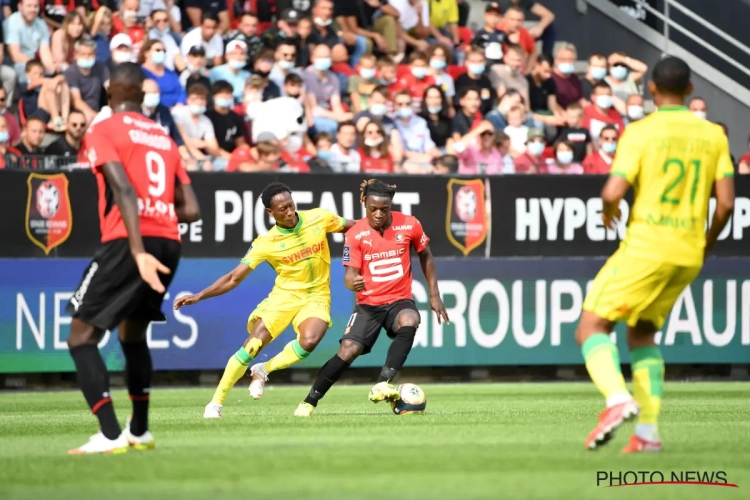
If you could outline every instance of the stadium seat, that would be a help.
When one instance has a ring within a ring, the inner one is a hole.
[[[471,43],[474,37],[474,33],[473,30],[467,27],[459,27],[458,29],[459,37],[462,43],[467,46],[471,45]]]

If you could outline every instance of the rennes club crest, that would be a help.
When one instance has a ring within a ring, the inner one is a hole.
[[[484,242],[487,236],[487,218],[485,202],[485,188],[484,181],[480,179],[468,180],[450,179],[447,184],[448,198],[446,220],[446,230],[448,239],[466,256]]]
[[[68,190],[68,180],[65,174],[44,175],[33,173],[27,178],[28,190],[28,197],[26,215],[26,232],[30,240],[48,255],[51,250],[65,242],[71,233],[72,227],[72,214]]]

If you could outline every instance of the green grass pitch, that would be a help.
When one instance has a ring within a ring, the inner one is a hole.
[[[429,399],[426,415],[394,416],[386,405],[367,402],[368,386],[335,386],[310,420],[292,416],[308,387],[271,387],[260,401],[249,400],[243,383],[229,396],[221,421],[204,421],[202,409],[211,397],[212,389],[154,390],[150,426],[157,439],[157,450],[106,456],[66,456],[66,450],[82,444],[95,429],[95,422],[78,392],[0,393],[0,498],[163,499],[243,498],[248,499],[560,499],[750,499],[750,383],[666,383],[661,431],[666,450],[660,454],[622,456],[619,452],[634,427],[627,425],[607,448],[592,453],[583,449],[584,438],[593,425],[603,402],[591,384],[503,384],[423,385]],[[727,471],[727,480],[740,488],[682,485],[597,488],[596,474],[598,470],[627,471]],[[112,397],[123,420],[130,409],[126,393],[117,390]]]

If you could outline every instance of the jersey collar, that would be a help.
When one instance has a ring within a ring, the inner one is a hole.
[[[683,105],[670,105],[666,106],[658,107],[657,112],[667,112],[684,111],[688,111],[687,107]]]
[[[298,217],[298,223],[293,229],[289,229],[283,228],[277,225],[276,227],[279,232],[283,234],[290,234],[294,233],[295,234],[299,233],[303,223],[303,218],[301,214],[297,213]]]

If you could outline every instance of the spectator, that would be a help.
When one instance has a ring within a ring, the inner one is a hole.
[[[523,106],[515,106],[508,112],[508,124],[503,131],[510,139],[510,154],[514,158],[524,153],[526,149],[526,144],[528,137],[529,127],[525,125],[527,117]]]
[[[593,87],[599,82],[605,79],[608,73],[608,64],[606,56],[600,53],[596,53],[589,56],[587,72],[583,80],[581,80],[582,90],[582,94],[585,98],[593,93]]]
[[[13,147],[11,142],[8,128],[8,124],[4,116],[0,114],[0,170],[7,168],[22,168],[21,152],[17,148]]]
[[[321,169],[323,162],[329,171],[333,172],[330,161],[333,155],[332,148],[335,140],[333,135],[329,133],[320,133],[315,136],[315,143],[316,155],[312,162],[318,165],[316,166]]]
[[[94,41],[88,39],[77,42],[75,52],[75,64],[69,67],[64,73],[65,80],[69,88],[73,107],[83,113],[87,122],[91,122],[101,109],[101,104],[105,101],[104,86],[108,84],[109,76],[109,71],[105,65],[96,62],[95,55],[96,46]]]
[[[200,26],[193,29],[186,33],[181,42],[181,51],[183,55],[187,56],[191,48],[195,46],[199,46],[203,47],[206,53],[208,67],[218,66],[222,64],[222,56],[224,53],[224,45],[221,37],[217,31],[218,19],[216,14],[212,12],[203,12]]]
[[[395,93],[398,89],[399,83],[397,79],[397,66],[395,62],[388,57],[378,60],[378,72],[381,82],[388,88],[389,96]]]
[[[16,116],[9,111],[8,108],[11,102],[5,89],[0,86],[0,117],[5,120],[3,130],[9,135],[5,142],[7,142],[11,145],[17,144],[21,138],[21,129]]]
[[[188,25],[186,29],[190,27],[197,27],[202,25],[205,13],[211,13],[217,22],[217,28],[220,33],[226,32],[229,28],[229,15],[227,7],[227,0],[184,0],[183,5],[185,9],[185,21],[182,26]],[[212,57],[209,52],[209,58]]]
[[[411,95],[415,113],[421,108],[421,101],[425,91],[430,86],[435,85],[435,80],[429,73],[429,59],[425,53],[416,51],[412,53],[409,58],[410,72],[400,79],[396,88],[396,92],[406,91]]]
[[[586,174],[607,174],[610,172],[616,149],[619,136],[618,130],[613,125],[606,125],[601,130],[599,137],[599,146],[596,152],[590,153],[585,159],[583,163],[583,169]]]
[[[566,111],[566,126],[561,129],[557,137],[557,141],[563,140],[571,143],[573,148],[574,156],[574,162],[579,163],[583,162],[586,156],[590,154],[593,150],[593,145],[591,136],[587,128],[582,127],[583,113],[583,107],[578,103],[574,103],[569,106]]]
[[[403,166],[404,171],[408,173],[427,173],[432,171],[432,160],[441,155],[430,135],[429,128],[426,121],[414,113],[413,108],[412,97],[408,91],[402,90],[395,95],[394,102],[396,109],[396,126],[400,134],[404,148],[405,162]]]
[[[458,173],[464,175],[492,175],[514,172],[513,160],[508,155],[510,140],[503,132],[496,133],[493,126],[488,122],[484,122],[477,130],[478,134],[473,134],[453,146],[460,163]]]
[[[559,140],[554,147],[555,155],[554,159],[548,160],[545,169],[547,174],[583,174],[584,170],[581,164],[574,161],[573,144],[565,140]]]
[[[438,44],[448,47],[454,48],[459,46],[461,42],[458,29],[458,23],[459,17],[457,0],[440,0],[428,2],[430,18],[430,26],[431,34]]]
[[[429,129],[430,137],[438,148],[445,149],[452,136],[452,124],[449,112],[450,109],[447,97],[439,86],[435,85],[426,89],[422,103],[421,111],[419,115],[426,121]]]
[[[274,82],[270,80],[270,73],[274,65],[274,54],[272,50],[267,48],[262,50],[257,56],[253,66],[253,75],[260,77],[262,84],[262,100],[265,101],[276,98],[281,96],[282,88],[278,86]]]
[[[232,110],[234,106],[233,86],[227,81],[219,80],[213,84],[212,90],[213,100],[213,108],[207,111],[206,115],[212,123],[217,143],[220,150],[214,164],[215,169],[224,170],[232,152],[237,148],[247,144],[245,133],[244,119]],[[234,43],[244,43],[238,41]]]
[[[209,118],[205,115],[209,89],[196,83],[187,89],[187,106],[178,107],[172,110],[173,117],[191,155],[197,162],[197,168],[208,171],[213,169],[209,158],[220,158],[220,151],[213,126]]]
[[[50,33],[51,33],[60,28],[68,11],[69,6],[65,4],[60,0],[40,0],[41,17],[45,22],[49,29]]]
[[[317,132],[324,132],[335,133],[338,129],[338,123],[352,119],[351,113],[344,111],[341,101],[339,79],[330,69],[332,62],[330,49],[325,45],[318,45],[312,51],[312,65],[304,71],[303,77],[307,91],[313,107],[315,128]]]
[[[44,78],[44,68],[41,62],[37,60],[31,60],[26,65],[25,75],[26,85],[22,86],[21,99],[26,117],[35,115],[51,125],[57,131],[63,131],[70,108],[70,92],[63,75],[58,75],[52,78]]]
[[[750,137],[748,140],[748,152],[743,155],[740,159],[738,166],[738,173],[743,175],[750,174]]]
[[[45,151],[45,155],[77,158],[81,146],[81,142],[86,132],[87,119],[83,113],[77,110],[72,110],[68,117],[65,134],[47,147]]]
[[[545,173],[545,167],[542,155],[545,149],[544,134],[540,129],[530,129],[528,133],[526,145],[526,151],[521,155],[515,158],[514,163],[514,168],[516,173],[524,173],[528,174]]]
[[[486,6],[484,16],[484,25],[482,29],[475,32],[471,45],[484,49],[485,57],[490,70],[496,65],[502,64],[504,56],[503,50],[503,46],[508,44],[507,34],[497,28],[502,19],[502,14],[498,2],[492,2]]]
[[[627,125],[644,118],[645,114],[643,96],[640,94],[633,94],[627,97],[626,104],[626,115]]]
[[[456,81],[455,85],[457,96],[462,95],[463,91],[468,88],[475,88],[479,90],[480,100],[481,100],[480,109],[482,115],[489,113],[495,105],[497,96],[497,92],[489,78],[484,74],[486,69],[484,52],[481,49],[474,47],[467,52],[466,61],[467,72],[459,77]]]
[[[27,63],[35,59],[38,55],[43,71],[55,73],[55,67],[50,47],[50,38],[47,26],[39,16],[40,7],[39,0],[21,0],[18,5],[19,10],[8,17],[4,23],[5,43],[9,55],[19,79],[19,83],[23,85],[27,82],[25,74]]]
[[[689,100],[688,109],[698,118],[703,119],[707,119],[707,104],[705,100],[701,97],[694,97]]]
[[[44,142],[46,125],[44,119],[37,116],[29,116],[25,124],[22,139],[17,148],[23,157],[31,157],[43,155],[45,152],[41,145]],[[39,168],[38,158],[30,158],[29,160],[25,160],[24,163],[31,168]]]
[[[432,45],[428,54],[432,75],[435,82],[441,89],[450,102],[455,98],[455,87],[453,78],[446,70],[448,59],[450,52],[447,48],[441,45]],[[447,111],[453,109],[451,104]]]
[[[529,82],[525,76],[521,73],[524,57],[523,49],[517,45],[510,45],[504,53],[504,64],[500,65],[496,65],[490,69],[489,75],[492,85],[496,90],[496,95],[501,95],[505,93],[509,90],[517,90],[523,97],[525,102],[529,102]]]
[[[296,26],[298,34],[299,35],[289,40],[298,44],[297,53],[296,67],[301,68],[305,68],[310,65],[311,58],[310,53],[312,46],[309,42],[312,32],[313,26],[312,21],[308,18],[302,18]]]
[[[376,76],[377,71],[376,66],[376,57],[372,54],[366,54],[362,56],[359,65],[358,74],[350,77],[348,89],[352,110],[355,114],[367,108],[368,100],[374,88],[378,86],[379,82]]]
[[[383,36],[372,28],[372,26],[359,28],[357,19],[364,8],[363,2],[352,2],[349,0],[334,0],[334,17],[338,25],[342,40],[351,56],[349,62],[352,67],[357,67],[363,55],[371,52],[370,48],[373,46],[383,53],[388,53],[388,45]],[[394,55],[398,49],[394,47]],[[396,40],[396,36],[394,32],[394,43]]]
[[[142,66],[145,76],[156,81],[160,89],[161,103],[169,108],[171,108],[178,104],[184,104],[186,101],[185,89],[180,84],[179,78],[175,72],[166,68],[165,63],[166,55],[164,46],[159,40],[147,40],[142,47],[139,56],[138,61]]]
[[[263,42],[258,34],[259,22],[257,15],[253,12],[245,11],[240,15],[237,30],[232,31],[227,34],[224,39],[225,45],[235,40],[244,42],[248,48],[247,55],[248,65],[244,68],[248,71],[252,71],[252,62],[258,54],[264,47]]]
[[[250,73],[243,68],[247,65],[246,56],[248,48],[243,41],[235,40],[226,45],[225,50],[225,54],[226,64],[216,66],[209,71],[208,77],[212,84],[222,80],[230,83],[234,89],[233,94],[234,98],[237,102],[241,101],[244,95],[246,80],[250,77]],[[213,95],[216,95],[214,91]]]
[[[458,158],[454,155],[445,155],[436,159],[434,163],[434,173],[438,175],[452,175],[458,173],[459,163]]]
[[[129,34],[131,29],[135,27],[138,23],[138,18],[139,0],[122,0],[120,3],[119,10],[113,14],[112,21],[114,35],[122,33]]]
[[[85,23],[83,16],[76,9],[66,14],[62,22],[62,26],[54,32],[51,38],[51,51],[53,59],[53,63],[56,71],[65,71],[75,60],[76,43],[80,40],[84,33]]]
[[[508,124],[508,114],[511,109],[516,106],[521,106],[525,111],[529,110],[521,95],[517,90],[510,90],[503,95],[500,99],[497,107],[486,115],[486,119],[494,125],[496,131],[503,131]],[[527,115],[527,121],[523,124],[530,128],[536,128],[532,117]]]
[[[524,22],[524,14],[523,10],[515,6],[510,6],[505,12],[503,18],[497,28],[505,32],[507,36],[508,43],[520,45],[524,51],[523,72],[525,75],[531,69],[537,56],[536,44],[533,37],[529,33],[523,26]]]
[[[365,125],[371,121],[377,123],[384,132],[389,140],[389,146],[393,156],[392,160],[398,164],[402,157],[402,142],[394,120],[387,115],[389,90],[384,86],[378,86],[373,91],[368,100],[368,106],[366,110],[362,111],[355,116],[355,123],[360,134],[364,132]]]
[[[94,41],[96,45],[96,58],[97,62],[108,64],[108,69],[113,69],[109,66],[111,59],[110,39],[112,36],[112,13],[110,9],[102,6],[97,9],[93,17],[93,19],[89,27],[89,35]],[[133,42],[129,39],[131,47]]]
[[[285,79],[291,73],[301,74],[295,67],[295,62],[297,58],[297,46],[292,41],[286,40],[282,40],[277,46],[274,54],[275,62],[269,74],[269,80],[282,89],[282,96],[284,95],[283,91],[283,87]]]
[[[114,36],[109,44],[111,56],[111,58],[107,64],[110,72],[113,70],[115,65],[125,62],[133,62],[138,59],[134,54],[132,41],[128,35],[120,33]]]
[[[561,107],[566,108],[571,104],[578,102],[585,105],[581,81],[575,73],[575,63],[577,59],[577,52],[575,46],[571,44],[565,43],[558,47],[555,56],[555,67],[552,77],[554,79],[557,89],[557,101]]]
[[[186,64],[171,30],[170,25],[170,15],[166,10],[159,9],[152,11],[150,16],[153,27],[149,32],[148,38],[152,40],[157,40],[161,42],[165,48],[166,54],[165,66],[170,70],[175,71],[179,74],[186,68]],[[155,0],[160,3],[162,0]]]
[[[383,129],[377,122],[371,121],[365,125],[361,138],[360,136],[358,151],[361,159],[361,172],[366,173],[394,173],[394,161],[391,155],[387,138]]]
[[[139,0],[139,7],[137,11],[137,17],[140,19],[145,19],[152,15],[154,11],[160,10],[167,11],[167,6],[163,0]]]
[[[142,109],[144,116],[156,122],[174,141],[177,145],[183,160],[190,160],[191,158],[188,150],[173,118],[168,108],[161,104],[159,90],[157,82],[151,79],[145,79],[142,88],[144,93],[144,97]]]
[[[286,96],[296,99],[303,105],[308,128],[312,128],[314,125],[314,120],[312,107],[309,99],[307,99],[306,94],[302,87],[304,83],[300,75],[296,73],[292,73],[287,75],[284,81],[283,90]]]
[[[427,1],[419,0],[388,0],[388,2],[398,13],[398,21],[401,27],[399,35],[399,53],[405,53],[408,48],[422,52],[426,52],[429,48],[429,43],[427,39],[431,34],[429,4]]]
[[[584,114],[582,122],[582,126],[588,129],[592,137],[598,137],[602,129],[605,125],[613,125],[620,131],[624,130],[624,123],[621,116],[612,106],[612,90],[606,82],[599,82],[594,88],[594,92],[591,97],[592,103],[584,108]]]
[[[533,118],[537,121],[551,127],[565,126],[566,122],[565,111],[557,102],[557,89],[555,81],[552,77],[552,68],[553,62],[550,56],[546,54],[541,54],[538,59],[532,71],[527,77],[529,88],[529,107],[534,115]]]
[[[623,102],[627,100],[628,96],[632,94],[640,94],[640,84],[648,70],[648,66],[644,63],[638,60],[633,59],[620,52],[611,54],[608,60],[609,66],[609,75],[605,79],[612,89],[613,96]]]
[[[340,29],[338,25],[334,23],[333,18],[334,7],[333,0],[316,0],[312,10],[313,18],[313,23],[312,32],[307,42],[311,45],[323,44],[327,46],[331,49],[333,62],[338,63],[347,63],[349,59],[349,55],[343,41],[339,35]],[[365,40],[364,47],[356,47],[353,57],[358,63],[360,57],[367,51],[367,45]]]
[[[395,57],[399,51],[399,39],[398,32],[399,26],[398,19],[400,15],[399,11],[392,5],[384,0],[364,0],[359,7],[359,19],[360,33],[370,37],[378,51],[391,57]],[[353,9],[356,3],[349,0],[339,0],[340,3],[347,6],[347,9]],[[346,35],[346,27],[343,34]]]
[[[180,74],[179,79],[180,83],[183,88],[187,88],[198,82],[208,89],[210,86],[210,82],[206,68],[206,54],[205,49],[201,46],[194,46],[188,51],[187,60],[187,68]]]
[[[299,23],[304,17],[302,13],[295,9],[284,9],[278,19],[276,28],[266,30],[261,37],[265,46],[270,49],[275,50],[283,40],[291,41],[296,45],[298,58],[296,66],[303,66],[302,56],[301,52],[303,47],[302,38],[299,32]],[[305,34],[309,37],[311,33],[311,25],[309,25],[310,31]]]
[[[555,15],[548,9],[539,2],[535,0],[498,0],[501,8],[506,9],[513,7],[521,9],[526,18],[529,14],[539,18],[538,22],[528,30],[529,35],[535,40],[541,40],[543,45],[542,48],[542,53],[552,55],[556,39]]]
[[[356,150],[357,131],[354,122],[350,121],[345,121],[340,124],[337,134],[337,143],[330,146],[327,162],[330,167],[334,172],[357,173],[361,171],[361,160],[360,153]],[[321,150],[318,146],[318,156],[324,158],[326,155],[321,156]]]
[[[459,106],[456,111],[456,113],[452,120],[453,124],[453,137],[456,141],[460,140],[481,124],[484,119],[480,110],[481,103],[480,90],[476,87],[465,86],[460,88],[458,96],[459,98]]]

